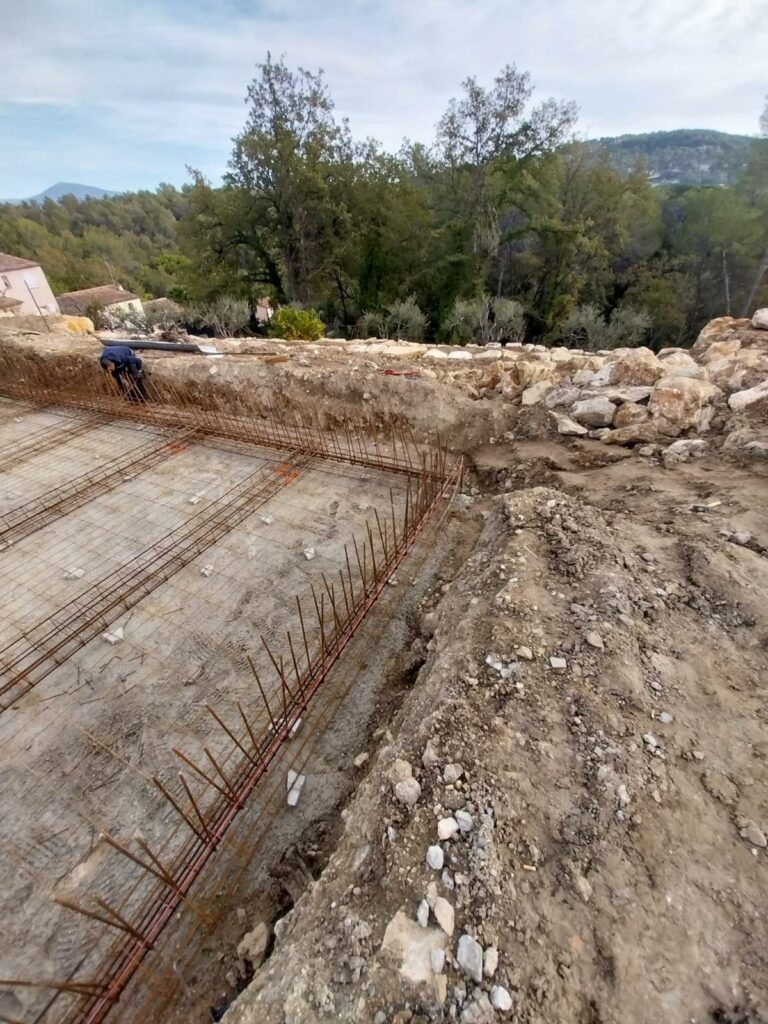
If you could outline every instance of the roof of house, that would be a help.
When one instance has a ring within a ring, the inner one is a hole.
[[[60,294],[57,298],[60,307],[66,306],[77,307],[83,310],[90,305],[107,306],[138,299],[138,296],[115,285],[104,285]]]
[[[0,273],[31,268],[41,266],[37,262],[24,259],[5,253],[0,253]]]
[[[17,307],[23,305],[22,300],[15,299],[10,297],[0,296],[0,309],[9,309]]]

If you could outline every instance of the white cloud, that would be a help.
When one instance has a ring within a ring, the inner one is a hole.
[[[111,169],[110,184],[123,173],[129,186],[141,172],[147,180],[182,176],[183,163],[203,159],[205,170],[215,174],[223,170],[232,137],[244,122],[243,95],[256,63],[269,48],[274,54],[286,53],[289,64],[324,68],[340,113],[349,116],[356,135],[374,134],[392,148],[406,135],[428,141],[447,101],[468,74],[487,80],[507,61],[530,70],[539,94],[575,99],[581,109],[580,131],[587,136],[687,126],[754,132],[766,86],[763,58],[768,40],[763,0],[412,0],[270,0],[210,3],[175,0],[39,0],[33,5],[14,5],[5,13],[0,48],[0,108],[13,128],[14,152],[5,147],[0,168],[0,194],[15,191],[10,182],[65,176],[54,169],[63,160],[77,178]],[[76,160],[87,134],[87,160],[79,173]],[[48,150],[39,135],[47,107]],[[30,108],[39,113],[28,133],[25,126]]]

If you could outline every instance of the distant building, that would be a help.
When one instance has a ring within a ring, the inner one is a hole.
[[[55,314],[59,311],[56,301],[43,271],[38,263],[0,252],[0,299],[2,303],[0,314],[7,315],[19,315],[45,313]]]
[[[107,317],[117,312],[124,312],[143,313],[143,306],[139,297],[117,285],[104,285],[61,294],[57,298],[60,311],[65,314],[85,316],[95,308],[102,310]]]

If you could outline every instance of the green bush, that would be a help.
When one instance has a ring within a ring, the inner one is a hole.
[[[325,325],[314,310],[304,310],[286,306],[278,309],[271,318],[269,330],[270,336],[290,340],[301,340],[314,341],[319,339],[324,335]]]

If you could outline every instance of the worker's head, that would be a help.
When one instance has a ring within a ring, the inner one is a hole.
[[[106,361],[101,361],[101,365],[105,372],[112,373],[115,368],[115,364],[109,360],[104,360]]]

